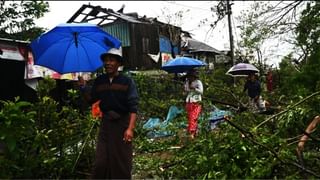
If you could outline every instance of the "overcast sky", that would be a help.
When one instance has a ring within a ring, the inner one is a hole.
[[[156,17],[161,21],[165,21],[162,11],[166,11],[167,13],[172,14],[180,10],[184,12],[182,21],[178,22],[182,29],[193,33],[195,39],[205,42],[218,50],[224,50],[229,49],[229,39],[227,22],[226,18],[218,24],[216,29],[209,31],[211,29],[208,25],[199,27],[200,21],[206,18],[212,22],[217,19],[211,16],[214,14],[209,10],[219,1],[48,1],[50,6],[50,12],[46,13],[44,17],[36,21],[37,25],[50,29],[57,25],[57,24],[66,22],[83,4],[99,5],[104,8],[109,8],[115,10],[120,9],[123,4],[125,5],[124,12],[126,13],[133,12],[137,12],[139,16]],[[244,1],[235,1],[233,7],[232,5],[234,18],[243,8],[248,7],[249,3]]]

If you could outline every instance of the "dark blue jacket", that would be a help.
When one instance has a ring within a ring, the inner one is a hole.
[[[255,98],[256,96],[260,96],[261,90],[261,86],[259,81],[257,80],[253,82],[251,81],[247,81],[244,87],[244,91],[248,90],[248,96],[252,98]]]
[[[137,113],[138,107],[138,99],[139,101],[137,90],[134,81],[130,78],[121,74],[113,78],[111,83],[107,74],[102,74],[95,80],[92,88],[91,93],[92,101],[94,102],[101,99],[100,106],[101,111],[105,113],[112,110],[122,114],[131,113]]]

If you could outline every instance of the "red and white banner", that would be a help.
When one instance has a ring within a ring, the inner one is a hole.
[[[171,58],[172,60],[172,55],[168,53],[165,53],[161,52],[161,55],[162,65],[165,65]]]
[[[11,60],[24,61],[25,59],[21,53],[20,54],[19,47],[14,45],[2,43],[0,41],[0,51],[1,51],[0,55],[0,59]]]

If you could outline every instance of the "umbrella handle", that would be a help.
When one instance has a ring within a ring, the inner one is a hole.
[[[73,32],[75,42],[75,46],[78,47],[78,32]]]

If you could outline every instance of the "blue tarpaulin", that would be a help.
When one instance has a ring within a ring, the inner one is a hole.
[[[144,129],[149,130],[150,130],[147,135],[148,135],[149,138],[163,137],[172,135],[173,133],[169,131],[165,130],[165,129],[174,118],[178,115],[183,112],[183,110],[178,108],[175,106],[171,106],[169,109],[166,119],[162,122],[161,121],[159,118],[150,118],[143,126]]]
[[[157,138],[161,137],[172,136],[173,134],[174,133],[166,129],[171,122],[180,114],[185,110],[181,109],[180,109],[175,106],[171,106],[169,109],[166,119],[162,122],[160,118],[149,118],[149,120],[143,125],[143,129],[145,129],[149,131],[147,134],[148,138]],[[215,128],[216,128],[217,124],[223,121],[225,116],[229,116],[232,115],[230,111],[221,110],[214,106],[213,107],[209,114],[208,123],[208,127],[209,125],[211,130]],[[187,122],[185,122],[181,124],[178,126],[181,128],[186,128],[187,126]],[[199,122],[206,120],[207,119],[202,116],[199,117]],[[200,123],[199,126],[200,128]]]
[[[159,41],[160,45],[159,49],[160,47],[160,52],[170,53],[171,55],[172,51],[172,48],[170,40],[166,37],[164,36],[160,36]]]
[[[212,129],[216,128],[217,124],[218,124],[224,120],[225,118],[225,116],[230,116],[232,115],[230,111],[221,110],[218,108],[214,106],[213,106],[212,110],[210,112],[209,121],[210,125],[210,129]]]
[[[177,46],[173,46],[173,52],[175,56],[178,55],[179,55],[179,48]]]

